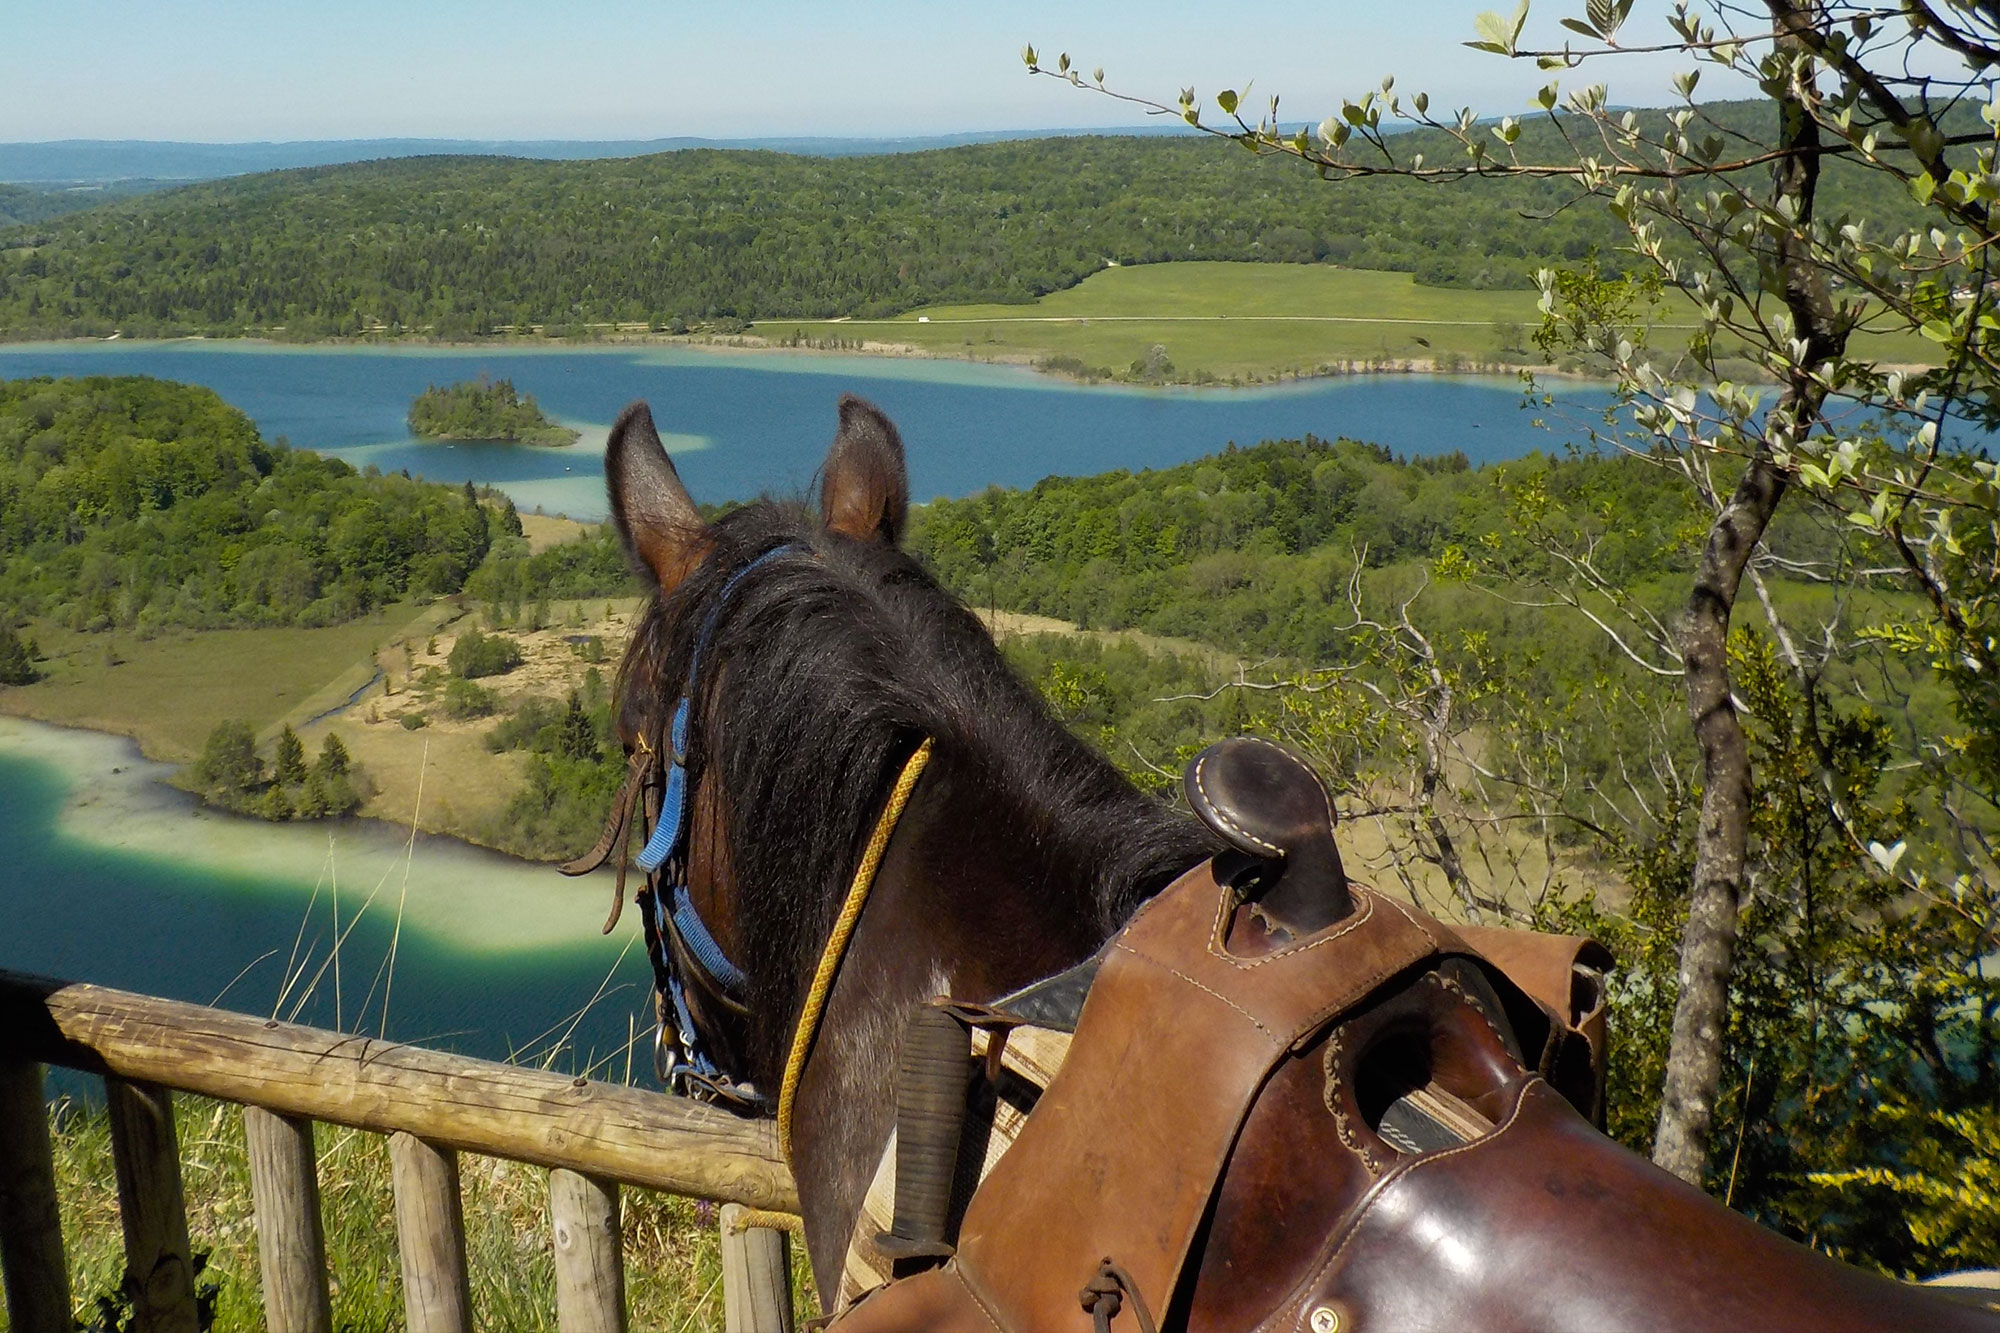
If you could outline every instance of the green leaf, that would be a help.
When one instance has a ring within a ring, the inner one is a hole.
[[[1023,47],[1022,56],[1025,65],[1031,70],[1038,68],[1038,57],[1035,49],[1031,44]]]
[[[1216,94],[1217,105],[1224,114],[1232,115],[1236,112],[1239,102],[1238,94],[1233,89],[1223,89]]]
[[[1565,28],[1584,36],[1596,39],[1603,36],[1597,29],[1582,21],[1573,18],[1565,17],[1560,20],[1561,25]]]
[[[1920,174],[1912,178],[1909,186],[1910,192],[1915,200],[1921,205],[1927,205],[1935,192],[1935,181],[1927,174]]]
[[[1518,29],[1499,13],[1486,10],[1475,17],[1475,28],[1483,40],[1477,43],[1467,43],[1480,48],[1511,55],[1514,48],[1514,36]]]

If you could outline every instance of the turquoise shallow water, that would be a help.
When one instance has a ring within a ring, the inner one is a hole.
[[[1070,385],[1017,368],[931,360],[708,352],[678,348],[553,350],[294,348],[238,343],[171,342],[0,346],[0,376],[140,373],[208,385],[255,419],[265,435],[348,459],[455,483],[469,479],[501,486],[522,506],[594,521],[605,514],[600,459],[607,427],[626,402],[647,398],[695,497],[716,502],[805,489],[831,438],[837,394],[853,390],[878,402],[898,423],[907,444],[914,497],[961,496],[994,484],[1026,487],[1045,476],[1169,465],[1236,443],[1313,434],[1366,439],[1410,455],[1462,451],[1479,463],[1577,443],[1607,397],[1603,388],[1564,388],[1561,413],[1524,409],[1519,385],[1507,380],[1408,376],[1361,376],[1250,390],[1148,390]],[[404,426],[409,403],[426,385],[480,375],[508,376],[556,418],[585,432],[579,444],[563,450],[415,441]]]
[[[188,797],[158,782],[165,772],[121,738],[0,719],[0,961],[3,967],[396,1038],[489,1058],[515,1058],[572,1072],[608,1057],[613,1077],[623,1077],[628,1020],[643,1032],[650,1012],[648,974],[632,916],[611,939],[598,936],[609,883],[565,881],[553,871],[438,838],[408,839],[371,820],[277,826],[198,811]],[[329,947],[343,934],[337,976]]]

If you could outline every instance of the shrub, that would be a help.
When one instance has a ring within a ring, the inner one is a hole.
[[[554,750],[559,743],[566,710],[549,699],[537,696],[525,699],[511,716],[503,720],[486,735],[485,746],[494,753],[522,749],[546,753]]]
[[[469,680],[454,678],[447,682],[443,691],[442,708],[447,717],[459,720],[488,716],[496,711],[499,701],[493,692]]]
[[[471,679],[504,674],[519,665],[523,659],[518,642],[506,636],[484,634],[476,629],[470,629],[457,640],[448,658],[448,665],[452,675],[465,679]]]

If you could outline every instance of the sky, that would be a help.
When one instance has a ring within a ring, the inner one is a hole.
[[[1485,114],[1520,114],[1547,73],[1465,48],[1475,13],[1496,0],[1409,0],[1229,7],[1172,1],[991,5],[740,0],[736,3],[457,0],[7,0],[0,22],[0,140],[133,139],[221,142],[395,137],[640,139],[689,135],[727,139],[779,135],[900,136],[991,130],[1108,127],[1145,123],[1138,110],[1025,73],[1018,52],[1030,41],[1050,60],[1068,50],[1084,71],[1103,65],[1110,86],[1170,103],[1190,84],[1212,108],[1214,90],[1254,83],[1257,97],[1280,92],[1285,119],[1315,122],[1393,71],[1402,90],[1426,88],[1440,106],[1473,105]],[[1626,70],[1613,100],[1651,106],[1670,100],[1662,65]],[[1560,36],[1554,22],[1568,7],[1534,15],[1528,33]]]

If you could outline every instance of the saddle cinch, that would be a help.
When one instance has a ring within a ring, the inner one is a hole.
[[[1153,1329],[1359,1333],[1389,1330],[1996,1329],[1992,1306],[1902,1284],[1833,1262],[1746,1220],[1601,1134],[1604,949],[1588,940],[1449,926],[1345,880],[1332,838],[1332,806],[1314,772],[1279,746],[1237,739],[1204,751],[1186,774],[1192,806],[1233,849],[1176,880],[1085,966],[988,1007],[941,1002],[920,1014],[906,1041],[896,1139],[858,1231],[834,1333],[1152,1333]]]

